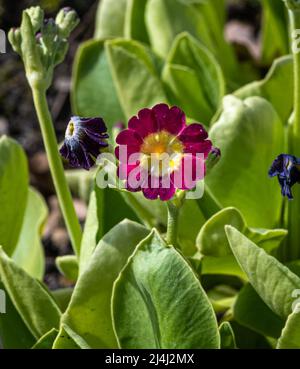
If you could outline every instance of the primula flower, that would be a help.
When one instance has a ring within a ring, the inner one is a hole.
[[[68,161],[70,166],[74,168],[82,168],[89,170],[94,165],[96,160],[102,149],[108,146],[106,139],[108,138],[107,129],[104,121],[100,118],[83,118],[75,116],[71,118],[66,130],[64,143],[60,151],[61,155]]]
[[[116,155],[119,160],[118,176],[122,180],[126,180],[126,188],[130,191],[142,191],[146,198],[152,200],[159,198],[164,201],[168,201],[174,196],[176,189],[189,190],[194,188],[197,181],[203,179],[205,174],[205,161],[212,148],[212,143],[208,139],[208,134],[201,124],[192,124],[187,127],[185,114],[176,106],[170,108],[165,104],[159,104],[150,109],[142,109],[136,117],[131,118],[128,124],[128,129],[124,130],[117,136],[116,141],[118,145],[116,149]],[[189,171],[191,175],[186,175]]]
[[[291,189],[293,185],[300,182],[300,159],[294,156],[285,154],[280,154],[274,161],[269,171],[269,177],[273,177],[277,176],[282,191],[282,195],[288,197],[288,199],[293,199],[293,197]]]

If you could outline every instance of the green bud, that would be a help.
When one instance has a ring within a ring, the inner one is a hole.
[[[57,42],[58,28],[53,18],[48,19],[44,20],[43,25],[41,31],[41,42],[44,47],[45,47],[51,54],[54,48],[54,43]]]
[[[8,38],[10,43],[12,46],[13,50],[19,54],[20,55],[22,54],[21,49],[21,41],[22,43],[21,33],[19,28],[13,28],[9,31],[8,36]]]
[[[43,79],[43,68],[38,49],[36,41],[35,33],[28,13],[24,10],[23,14],[21,28],[22,41],[21,46],[21,50],[27,78],[31,86],[35,86],[44,82]]]
[[[217,148],[213,147],[208,156],[206,160],[206,173],[208,174],[214,167],[219,161],[221,158],[221,151]]]
[[[58,25],[60,32],[61,37],[66,38],[67,38],[74,29],[78,24],[79,22],[79,18],[76,12],[70,8],[63,8],[58,14],[56,18],[56,24]]]
[[[30,18],[34,33],[38,32],[41,28],[43,23],[44,15],[44,11],[38,6],[36,7],[32,7],[24,11],[28,14],[28,15]]]
[[[63,39],[59,44],[59,46],[58,46],[54,61],[54,64],[55,66],[58,65],[63,62],[67,53],[69,45],[68,41],[65,39]]]

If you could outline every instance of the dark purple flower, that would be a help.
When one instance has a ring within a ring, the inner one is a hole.
[[[293,185],[300,182],[300,159],[294,156],[285,154],[280,154],[274,161],[269,171],[269,177],[273,177],[277,176],[282,191],[282,195],[288,197],[288,199],[293,199],[292,191],[291,189]]]
[[[71,118],[66,130],[65,139],[64,143],[60,151],[61,155],[68,161],[70,166],[74,168],[82,168],[89,170],[94,165],[96,160],[102,149],[108,146],[107,140],[108,138],[107,129],[104,121],[100,118],[83,118],[75,116]]]

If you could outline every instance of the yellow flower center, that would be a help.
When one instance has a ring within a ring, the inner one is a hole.
[[[172,172],[178,168],[179,168],[183,154],[183,145],[179,139],[175,136],[165,131],[155,133],[151,134],[146,137],[141,147],[141,158],[140,162],[142,167],[155,176],[160,177]]]
[[[67,135],[69,136],[73,136],[75,130],[75,126],[73,122],[71,120],[69,124],[68,123],[67,131]]]

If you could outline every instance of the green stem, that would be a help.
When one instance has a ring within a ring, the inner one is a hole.
[[[294,155],[300,157],[300,53],[293,49],[294,79],[294,112],[292,124],[290,128],[289,147],[289,152]],[[289,228],[289,233],[288,248],[286,251],[286,260],[294,260],[300,258],[300,246],[299,242],[300,238],[300,190],[297,185],[293,188],[294,196],[294,201],[289,202],[288,216]],[[300,29],[300,10],[289,10],[290,23],[291,27],[290,32],[294,32],[296,29]]]
[[[35,107],[40,125],[51,173],[59,202],[66,225],[71,241],[73,249],[76,255],[79,256],[82,232],[75,210],[70,190],[67,183],[61,158],[58,151],[58,147],[52,119],[49,110],[45,90],[41,89],[33,89],[33,96]]]
[[[178,247],[177,240],[178,223],[179,209],[175,204],[170,201],[167,202],[168,214],[167,234],[166,239],[168,245],[173,245],[174,247]]]

